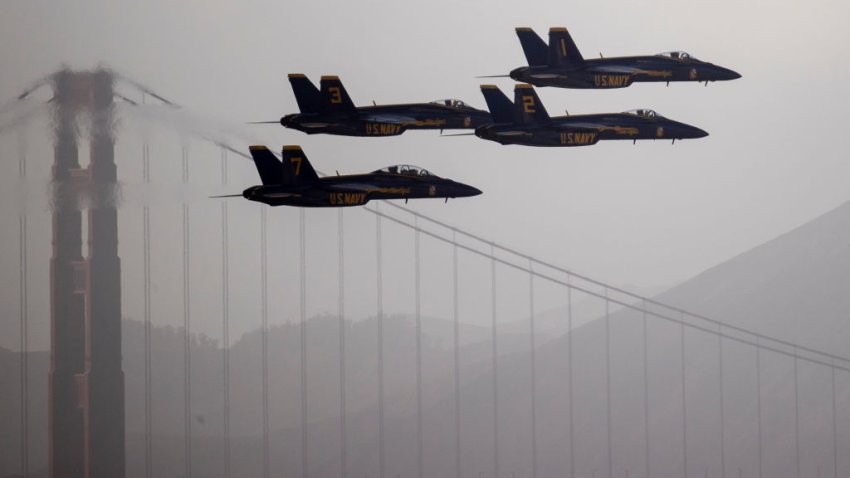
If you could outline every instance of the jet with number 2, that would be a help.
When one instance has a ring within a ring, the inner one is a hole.
[[[469,106],[460,100],[452,99],[440,100],[427,103],[420,103],[385,105],[355,106],[338,77],[334,76],[322,76],[319,90],[304,74],[290,74],[289,79],[301,113],[284,115],[280,120],[280,124],[285,127],[294,129],[310,134],[322,133],[351,136],[397,136],[411,129],[443,130],[448,129],[471,129],[491,121],[489,113]]]
[[[264,146],[250,146],[250,152],[263,184],[246,188],[241,195],[229,195],[216,197],[241,197],[272,206],[321,207],[361,206],[372,200],[435,198],[451,198],[478,196],[482,192],[473,187],[434,175],[423,169],[408,165],[398,165],[363,174],[328,176],[320,178],[311,165],[300,146],[283,146],[282,161],[277,159],[273,153]]]
[[[706,137],[708,133],[696,127],[668,119],[649,109],[642,109],[619,113],[573,115],[550,117],[530,84],[517,84],[515,88],[515,98],[514,103],[494,85],[482,85],[481,89],[493,117],[494,123],[478,127],[474,134],[478,137],[504,144],[515,144],[531,146],[564,147],[593,145],[602,140],[633,140],[662,139],[671,140]]]
[[[678,51],[662,53],[655,55],[601,58],[584,58],[566,28],[550,28],[548,44],[529,28],[521,27],[516,30],[529,66],[513,69],[508,76],[515,80],[541,87],[548,86],[566,88],[606,89],[627,87],[636,82],[673,82],[688,81],[704,83],[741,78],[740,74],[729,69],[696,59],[687,53]]]

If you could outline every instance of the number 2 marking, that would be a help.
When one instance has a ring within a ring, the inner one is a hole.
[[[523,99],[524,107],[524,111],[527,113],[535,113],[536,111],[534,107],[535,106],[534,97],[532,96],[524,96]]]

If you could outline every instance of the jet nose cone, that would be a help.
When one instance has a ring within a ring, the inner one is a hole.
[[[742,77],[739,73],[733,70],[721,67],[717,67],[717,80],[731,80],[738,79]]]
[[[704,130],[701,129],[696,127],[692,127],[691,136],[693,138],[701,138],[709,136],[709,133]]]
[[[472,186],[460,183],[457,183],[457,188],[458,192],[457,197],[470,197],[480,195],[482,194],[482,191]]]

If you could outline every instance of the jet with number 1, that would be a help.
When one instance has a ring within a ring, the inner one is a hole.
[[[283,146],[281,162],[266,146],[250,146],[250,152],[263,184],[246,188],[242,194],[219,196],[215,197],[240,197],[272,206],[327,207],[361,206],[372,200],[432,198],[457,198],[480,195],[481,191],[473,187],[434,175],[423,169],[408,165],[391,166],[370,173],[319,177],[300,146]]]
[[[338,77],[334,76],[322,76],[319,90],[304,74],[290,74],[289,79],[301,113],[284,115],[280,120],[280,124],[285,127],[294,129],[310,134],[322,133],[349,136],[394,136],[399,135],[410,129],[428,129],[433,130],[456,129],[471,129],[491,121],[489,113],[469,106],[457,99],[440,100],[427,103],[419,103],[384,105],[355,106]]]
[[[531,85],[519,84],[515,86],[515,98],[514,103],[494,85],[481,85],[481,89],[495,122],[477,128],[474,134],[481,138],[497,142],[503,145],[512,144],[531,146],[558,147],[587,146],[596,144],[599,140],[633,140],[662,139],[671,140],[706,137],[708,133],[699,128],[666,118],[649,109],[641,109],[618,113],[591,114],[550,117]]]
[[[508,76],[514,80],[542,87],[546,86],[566,88],[601,89],[624,88],[636,82],[706,82],[732,80],[742,77],[737,72],[717,65],[699,60],[685,52],[677,51],[653,55],[601,58],[584,58],[566,28],[558,27],[549,29],[549,45],[530,28],[520,27],[516,31],[529,66],[515,68]]]

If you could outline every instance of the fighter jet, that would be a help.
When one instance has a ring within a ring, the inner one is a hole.
[[[430,129],[434,130],[457,129],[471,129],[491,121],[490,116],[486,111],[475,109],[456,99],[447,99],[424,103],[362,106],[356,107],[337,76],[321,76],[320,91],[304,74],[290,74],[289,79],[301,113],[284,115],[280,120],[280,124],[285,127],[294,129],[310,134],[324,133],[351,136],[392,136],[399,135],[409,129]]]
[[[320,178],[311,165],[300,146],[283,146],[281,162],[266,146],[250,146],[250,152],[263,184],[246,188],[241,196],[247,199],[272,206],[321,207],[342,207],[363,205],[373,200],[424,198],[451,198],[478,196],[482,192],[473,187],[436,176],[423,169],[408,165],[390,166],[367,174],[341,175]],[[236,197],[240,195],[216,196],[217,197]]]
[[[668,119],[649,109],[641,109],[618,113],[575,115],[550,117],[531,85],[518,83],[515,88],[515,98],[514,103],[494,85],[482,85],[481,89],[493,117],[494,123],[478,127],[474,133],[478,137],[504,144],[515,144],[531,146],[557,146],[564,147],[593,145],[602,140],[670,139],[674,142],[678,139],[706,137],[708,133],[696,127]]]
[[[646,56],[615,57],[586,59],[581,54],[566,28],[550,28],[548,46],[531,28],[521,27],[516,30],[529,66],[513,69],[508,76],[514,80],[542,87],[547,86],[566,88],[605,89],[627,87],[636,82],[668,82],[681,81],[707,82],[738,79],[741,75],[729,69],[699,60],[685,52],[675,51]]]

